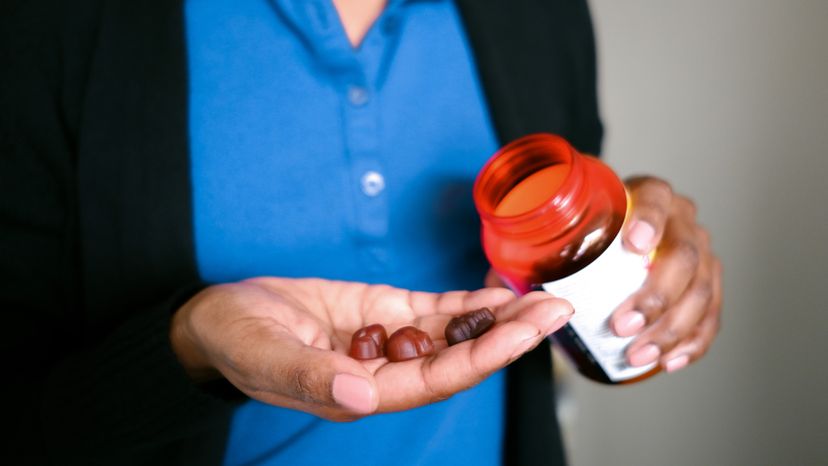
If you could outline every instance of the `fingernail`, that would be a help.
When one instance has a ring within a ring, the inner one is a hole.
[[[575,311],[571,303],[563,299],[546,295],[547,299],[542,300],[545,307],[546,318],[549,319],[545,329],[541,329],[547,336],[565,324],[573,316]]]
[[[629,355],[629,363],[633,366],[643,366],[656,361],[660,355],[660,350],[655,344],[648,344]]]
[[[644,327],[646,320],[643,314],[638,311],[630,311],[625,313],[623,313],[616,321],[615,327],[617,336],[631,336],[635,334]]]
[[[557,331],[567,323],[571,319],[574,314],[574,310],[572,310],[568,313],[559,315],[547,329],[546,328],[545,334],[547,337],[551,335]]]
[[[670,373],[680,370],[687,366],[689,362],[689,357],[686,355],[682,355],[669,360],[665,365],[665,370]]]
[[[513,361],[520,357],[537,343],[538,337],[534,336],[526,339],[521,342],[511,356],[510,360]]]
[[[333,382],[332,391],[335,401],[340,405],[354,412],[361,413],[370,413],[373,409],[373,401],[374,391],[372,386],[368,380],[351,374],[344,373],[335,375]]]
[[[627,236],[628,241],[637,249],[641,252],[648,252],[652,247],[652,243],[655,236],[655,228],[647,222],[636,220],[632,224]]]

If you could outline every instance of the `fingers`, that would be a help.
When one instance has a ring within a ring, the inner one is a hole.
[[[506,288],[486,288],[474,291],[453,291],[442,293],[417,292],[381,285],[365,286],[362,295],[363,303],[358,312],[342,312],[338,309],[334,309],[328,313],[334,321],[334,327],[352,332],[358,328],[372,323],[384,323],[389,331],[394,331],[394,323],[398,326],[410,325],[412,321],[437,316],[448,316],[460,314],[483,307],[495,308],[515,299],[514,293]],[[342,316],[351,315],[351,320]]]
[[[414,325],[421,330],[427,332],[434,342],[437,349],[441,349],[448,346],[445,342],[445,328],[452,316],[486,307],[492,310],[498,322],[505,322],[513,319],[517,313],[532,303],[550,299],[550,294],[542,291],[531,292],[517,299],[511,291],[492,293],[493,289],[484,289],[468,293],[461,304],[462,308],[455,308],[439,309],[443,312],[421,317],[414,321]],[[558,299],[560,305],[571,309],[571,303]]]
[[[710,308],[713,296],[712,285],[713,275],[711,257],[706,254],[689,286],[675,303],[649,327],[641,333],[635,341],[628,346],[627,353],[630,363],[637,366],[649,364],[657,360],[660,356],[669,352],[680,343],[691,337]]]
[[[692,338],[680,343],[672,350],[662,356],[661,363],[667,372],[674,372],[701,358],[710,347],[720,328],[722,295],[721,274],[721,264],[715,259],[713,269],[713,298],[709,309],[703,320],[699,325]]]
[[[375,374],[380,399],[379,412],[407,409],[445,399],[457,392],[475,385],[495,371],[505,366],[539,344],[549,334],[561,327],[571,317],[572,309],[565,301],[546,295],[546,299],[529,298],[516,300],[513,319],[500,322],[488,332],[476,339],[467,341],[441,350],[431,357],[385,365]]]
[[[627,349],[627,358],[632,365],[639,366],[659,361],[666,371],[675,371],[700,358],[707,350],[718,332],[721,301],[721,265],[709,250],[706,234],[699,233],[700,261],[691,282],[675,302],[665,298],[663,312],[654,312],[649,315],[658,315],[650,321],[650,326],[643,330]],[[621,311],[612,317],[617,328],[622,325],[625,314]],[[626,304],[627,308],[634,306],[636,299]],[[645,296],[649,291],[646,286],[641,292]]]
[[[484,288],[476,291],[453,291],[439,294],[423,292],[410,292],[409,303],[415,316],[426,316],[436,314],[442,314],[455,315],[484,307],[497,308],[515,299],[515,293],[505,288]]]
[[[498,321],[507,321],[516,318],[526,307],[536,303],[549,301],[552,295],[544,291],[534,291],[522,296],[520,299],[514,300],[501,307],[494,309],[495,314]],[[573,312],[571,304],[567,301],[560,298],[554,298],[554,305],[563,309],[568,309],[570,314]],[[550,301],[547,305],[553,305]]]
[[[721,267],[710,249],[709,233],[696,224],[696,207],[689,199],[673,194],[668,184],[653,178],[637,178],[628,183],[634,208],[623,239],[628,248],[640,253],[650,252],[658,244],[658,253],[652,266],[647,280],[640,290],[623,303],[611,317],[610,326],[618,336],[639,336],[627,347],[627,358],[631,365],[640,366],[658,362],[668,371],[678,370],[703,355],[717,333],[721,298]]]
[[[645,284],[615,312],[611,319],[611,326],[618,336],[631,336],[639,332],[646,323],[654,323],[669,309],[673,307],[686,292],[691,283],[701,270],[709,273],[694,285],[700,291],[710,290],[709,264],[699,263],[709,255],[704,235],[700,235],[700,229],[695,226],[694,219],[676,215],[669,220],[657,257],[652,266]],[[699,267],[705,265],[709,267]]]
[[[643,254],[649,253],[660,241],[665,228],[672,204],[673,192],[671,186],[664,181],[651,177],[636,177],[626,182],[631,198],[632,211],[624,229],[623,238],[625,246],[631,250]]]

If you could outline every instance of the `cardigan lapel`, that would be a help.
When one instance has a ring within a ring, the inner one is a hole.
[[[457,0],[475,56],[480,76],[496,129],[502,145],[524,135],[537,132],[549,132],[561,135],[583,152],[599,154],[603,132],[598,112],[595,88],[596,80],[594,41],[589,11],[585,0],[547,1]]]
[[[96,48],[87,84],[79,144],[79,197],[82,244],[93,245],[83,251],[85,301],[93,322],[105,321],[111,325],[133,311],[158,302],[168,296],[183,283],[190,283],[197,279],[194,256],[188,147],[186,57],[183,26],[183,7],[181,1],[157,0],[142,2],[111,0],[104,4]]]

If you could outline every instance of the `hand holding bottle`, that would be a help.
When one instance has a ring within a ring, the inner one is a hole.
[[[702,357],[710,347],[719,329],[722,295],[721,264],[712,251],[708,232],[697,223],[695,205],[690,199],[674,193],[668,182],[652,177],[636,177],[625,182],[632,199],[633,210],[624,230],[624,245],[630,250],[645,254],[657,249],[646,283],[616,310],[611,320],[611,327],[618,336],[638,336],[628,347],[626,353],[631,365],[640,366],[657,361],[667,372],[673,372]]]
[[[492,267],[508,287],[520,294],[539,288],[570,301],[578,313],[554,338],[582,375],[603,383],[631,383],[654,375],[659,367],[674,372],[705,353],[717,331],[720,300],[720,265],[710,252],[708,233],[696,224],[694,207],[688,199],[673,194],[669,184],[654,178],[636,178],[625,186],[609,167],[594,158],[580,154],[559,136],[541,133],[522,137],[501,148],[483,167],[475,183],[475,200],[483,225],[483,245]],[[658,244],[658,253],[652,265],[646,258]]]

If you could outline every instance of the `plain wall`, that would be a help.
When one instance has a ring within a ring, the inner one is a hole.
[[[605,158],[621,174],[653,173],[672,182],[675,189],[697,200],[701,222],[712,231],[714,246],[724,265],[725,292],[723,326],[715,345],[704,360],[676,374],[658,377],[632,387],[603,387],[576,376],[570,377],[575,404],[570,413],[569,449],[572,465],[797,465],[828,464],[828,221],[828,0],[593,0],[591,4],[598,38],[603,116],[607,129]]]

